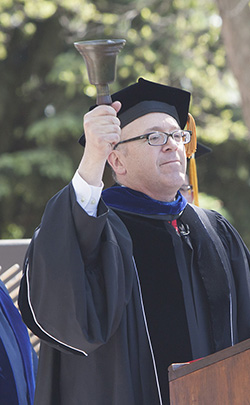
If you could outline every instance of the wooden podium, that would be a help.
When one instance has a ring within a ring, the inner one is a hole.
[[[231,347],[193,362],[182,365],[178,364],[173,364],[169,367],[170,405],[250,405],[250,338]]]

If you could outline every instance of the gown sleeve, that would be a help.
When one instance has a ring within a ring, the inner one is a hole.
[[[250,338],[250,254],[248,249],[238,232],[223,216],[216,212],[216,216],[218,227],[218,232],[226,250],[229,258],[234,279],[237,299],[237,318],[238,340],[241,341]]]
[[[102,200],[99,204],[97,217],[91,217],[80,207],[76,200],[71,182],[48,202],[40,226],[35,232],[26,256],[19,297],[19,305],[24,321],[31,330],[42,339],[61,350],[71,351],[86,355],[107,342],[115,332],[119,326],[123,313],[131,295],[134,275],[132,257],[132,243],[126,228],[114,213],[109,212]]]

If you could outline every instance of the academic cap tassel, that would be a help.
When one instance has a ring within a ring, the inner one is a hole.
[[[199,207],[198,192],[198,187],[197,170],[196,166],[195,153],[197,148],[197,144],[196,127],[194,117],[189,113],[188,112],[187,129],[188,130],[192,131],[191,141],[187,144],[185,145],[187,158],[190,158],[189,167],[189,181],[193,188],[194,204]]]
[[[194,156],[193,154],[190,158],[189,167],[189,181],[193,188],[193,203],[197,206],[199,206],[198,191],[198,185],[197,174],[196,161]]]

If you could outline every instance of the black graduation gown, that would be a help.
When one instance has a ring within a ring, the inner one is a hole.
[[[186,208],[179,221],[184,224],[183,237],[178,236],[173,227],[163,220],[147,219],[125,213],[119,213],[131,234],[134,246],[126,229],[118,217],[100,201],[97,219],[89,216],[77,205],[72,185],[68,185],[48,203],[40,227],[33,239],[27,257],[24,276],[21,285],[19,303],[25,323],[42,339],[35,404],[63,404],[152,405],[167,403],[167,367],[172,362],[184,361],[203,356],[250,337],[249,305],[250,301],[249,253],[235,230],[217,212],[208,214],[219,235],[221,246],[216,249],[208,224],[199,218],[191,207]],[[156,302],[152,310],[148,303],[151,293]],[[138,234],[141,242],[136,244]],[[157,298],[159,286],[162,291]]]

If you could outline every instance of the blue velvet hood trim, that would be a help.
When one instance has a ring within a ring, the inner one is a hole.
[[[116,209],[141,215],[179,215],[183,211],[187,204],[186,199],[182,196],[180,192],[178,191],[176,196],[176,200],[172,202],[164,202],[153,199],[146,195],[138,191],[133,190],[129,188],[121,186],[113,186],[103,191],[102,196],[105,203],[110,207]]]
[[[27,385],[28,392],[29,398],[30,403],[32,404],[34,399],[35,385],[35,378],[33,368],[31,345],[27,329],[23,323],[20,315],[11,298],[7,293],[7,291],[0,281],[0,306],[14,333],[17,343],[19,347],[23,363]]]

